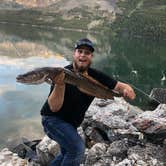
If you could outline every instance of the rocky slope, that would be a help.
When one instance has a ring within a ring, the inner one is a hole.
[[[165,7],[165,0],[117,0],[92,0],[90,1],[86,0],[82,1],[74,0],[18,0],[2,0],[0,7],[1,9],[14,10],[22,10],[15,13],[11,12],[11,11],[7,13],[8,17],[7,19],[5,11],[0,11],[0,21],[17,22],[19,20],[24,23],[34,24],[46,24],[50,26],[57,26],[74,28],[93,29],[103,30],[107,29],[108,30],[112,29],[113,32],[117,34],[124,34],[131,37],[147,37],[155,39],[166,39],[166,23],[165,16],[166,12]]]
[[[3,6],[4,8],[7,7],[5,8],[10,8],[10,9],[14,8],[18,8],[20,6],[24,7],[25,9],[25,7],[29,8],[34,7],[45,7],[52,4],[53,3],[57,2],[59,0],[1,0],[1,4],[0,6],[4,5]]]
[[[116,1],[114,0],[108,1],[110,0],[93,0],[89,1],[87,0],[83,1],[71,0],[70,1],[66,0],[2,0],[1,2],[1,6],[2,4],[6,4],[6,6],[10,4],[14,4],[21,5],[28,8],[33,8],[31,7],[38,8],[44,8],[50,6],[55,6],[56,8],[57,9],[63,11],[68,11],[78,7],[87,6],[90,8],[97,8],[101,10],[105,10],[109,11],[111,8],[116,6]]]
[[[80,134],[86,143],[86,151],[84,161],[82,162],[82,166],[122,166],[126,165],[131,166],[166,166],[166,160],[165,156],[166,152],[166,104],[161,104],[153,111],[143,111],[136,107],[131,105],[125,101],[121,98],[118,98],[114,100],[102,100],[96,99],[90,107],[87,113],[84,121],[82,125],[78,130]],[[7,164],[15,166],[15,165],[24,166],[30,165],[35,166],[46,166],[53,158],[57,154],[59,150],[58,144],[46,136],[41,140],[43,141],[36,140],[29,142],[25,140],[17,146],[11,149],[6,148],[0,151],[0,164],[3,165]]]
[[[110,1],[106,0],[94,0],[90,1],[86,0],[84,1],[70,0],[71,1],[65,0],[39,0],[34,1],[30,0],[31,1],[25,0],[11,0],[9,1],[3,1],[0,5],[1,10],[0,11],[0,22],[12,22],[17,24],[21,24],[21,23],[42,25],[53,26],[53,27],[58,26],[72,28],[94,29],[99,27],[103,27],[107,22],[113,22],[115,19],[116,12],[120,12],[114,0]]]

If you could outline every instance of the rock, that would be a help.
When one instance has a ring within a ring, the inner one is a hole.
[[[141,166],[147,165],[147,166],[151,165],[149,166],[164,166],[166,163],[166,157],[165,159],[166,150],[165,148],[158,146],[155,145],[150,143],[147,143],[145,147],[142,147],[138,145],[133,147],[129,148],[128,153],[128,158],[134,162],[136,164],[142,163],[142,165]]]
[[[132,106],[128,103],[122,99],[118,99],[113,102],[105,107],[104,106],[100,112],[100,108],[98,111],[94,111],[93,107],[92,106],[92,111],[93,113],[91,117],[91,125],[93,128],[97,128],[105,132],[109,140],[111,141],[115,140],[115,138],[119,139],[120,135],[134,135],[138,137],[141,133],[137,130],[137,128],[132,125],[131,120],[133,118],[139,114],[142,113],[142,110],[141,110],[136,107]],[[91,112],[91,106],[89,109],[89,112]]]
[[[39,157],[40,164],[44,166],[44,165],[48,165],[50,162],[59,151],[59,146],[56,142],[52,140],[47,136],[45,136],[42,140],[37,146],[36,148],[38,159]]]
[[[108,154],[112,156],[120,157],[121,158],[125,158],[127,155],[127,151],[129,147],[127,140],[118,140],[120,141],[115,141],[112,143],[110,145],[107,151]]]
[[[100,142],[100,143],[104,143],[104,142],[108,141],[107,134],[103,131],[98,128],[94,128],[89,126],[89,128],[88,126],[85,130],[86,137],[87,135],[92,142],[92,144]]]
[[[30,141],[26,139],[22,138],[21,143],[16,146],[12,148],[10,148],[13,153],[17,153],[19,157],[21,157],[23,159],[31,159],[35,157],[36,155],[36,145],[42,140],[36,140]]]
[[[133,166],[132,161],[128,159],[124,159],[124,160],[115,165],[116,166]]]
[[[85,164],[85,166],[96,165],[100,166],[99,165],[103,166],[101,165],[106,165],[106,166],[110,164],[111,160],[111,158],[112,157],[108,156],[105,155],[108,147],[108,145],[104,143],[98,143],[94,145],[88,152]]]
[[[27,162],[28,164],[27,160],[23,159],[20,158],[16,153],[12,153],[8,148],[5,148],[1,150],[0,153],[0,165],[3,166],[27,166]]]
[[[78,127],[77,129],[78,133],[85,142],[86,139],[85,134],[82,127]]]
[[[164,88],[153,88],[150,94],[150,97],[153,99],[151,100],[155,102],[156,101],[157,101],[159,105],[160,103],[165,104],[166,104],[166,89]]]
[[[100,107],[104,107],[114,102],[113,100],[100,99],[100,100],[95,103],[95,105]]]
[[[166,150],[166,139],[165,138],[163,142],[163,146]]]
[[[86,114],[85,119],[78,131],[81,136],[86,143],[86,147],[85,156],[80,166],[125,166],[123,165],[132,166],[166,166],[166,160],[165,156],[166,152],[166,105],[164,104],[159,105],[154,111],[143,111],[136,107],[131,105],[121,98],[118,98],[114,100],[105,100],[95,99]],[[14,148],[16,154],[7,149],[2,150],[0,153],[0,165],[4,166],[9,165],[15,164],[19,166],[23,165],[34,166],[47,166],[54,157],[59,151],[59,146],[56,142],[45,136],[39,144],[32,142],[23,141],[23,145],[22,143]],[[21,159],[17,154],[20,154],[24,155],[25,159]],[[36,157],[29,158],[28,156],[32,155],[32,157],[35,153]],[[32,153],[27,155],[27,150]]]
[[[150,99],[151,99],[148,103],[149,108],[147,109],[152,110],[156,109],[159,104],[166,104],[166,89],[162,88],[153,88],[151,91],[150,96],[149,94]]]
[[[164,134],[166,137],[166,104],[160,104],[157,108],[156,110],[152,111],[146,111],[141,114],[140,114],[133,120],[132,124],[140,131],[144,133],[151,134]]]

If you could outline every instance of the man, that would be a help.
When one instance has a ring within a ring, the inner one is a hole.
[[[52,166],[79,166],[81,161],[84,156],[85,146],[83,141],[77,132],[77,127],[80,125],[84,118],[85,113],[94,98],[93,96],[90,96],[84,93],[83,89],[78,89],[77,87],[67,84],[63,83],[64,76],[63,72],[54,79],[56,84],[51,86],[50,94],[41,111],[42,118],[42,122],[44,129],[45,133],[52,139],[59,143],[61,151],[51,163]],[[89,75],[103,84],[116,91],[120,92],[125,97],[131,99],[135,99],[135,94],[133,90],[130,85],[117,81],[94,69],[90,68],[93,56],[94,48],[93,44],[90,40],[85,38],[80,40],[76,43],[74,52],[73,57],[73,64],[64,67],[75,72],[79,72],[86,75]]]

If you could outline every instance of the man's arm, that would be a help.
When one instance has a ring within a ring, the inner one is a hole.
[[[135,99],[136,96],[134,90],[133,89],[129,84],[123,83],[119,81],[118,81],[114,89],[114,90],[119,92],[119,93],[123,94],[123,96],[128,98],[132,100]]]
[[[64,101],[65,87],[65,83],[63,81],[65,76],[64,72],[60,73],[55,79],[55,81],[56,85],[55,85],[53,90],[48,98],[48,102],[50,109],[52,112],[56,112],[60,110],[62,106]]]

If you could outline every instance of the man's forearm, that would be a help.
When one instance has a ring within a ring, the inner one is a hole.
[[[48,98],[48,103],[50,108],[52,112],[56,112],[59,111],[63,104],[64,98],[65,88],[65,84],[59,85],[57,84],[54,88],[52,92]]]

